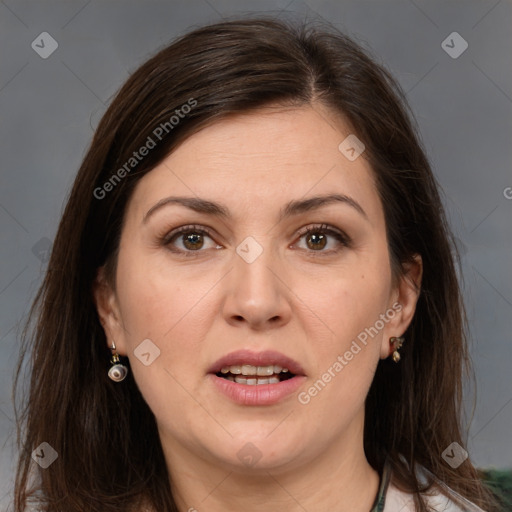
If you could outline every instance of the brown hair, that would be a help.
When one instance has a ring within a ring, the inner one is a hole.
[[[387,70],[351,39],[328,26],[317,27],[261,17],[228,21],[193,30],[160,51],[131,75],[102,118],[76,178],[59,225],[45,278],[34,301],[23,334],[23,347],[15,383],[19,384],[23,362],[31,350],[29,390],[18,415],[20,458],[16,477],[15,512],[22,512],[31,499],[43,510],[119,512],[136,509],[143,502],[158,511],[176,511],[154,417],[130,374],[120,386],[107,379],[110,354],[92,296],[92,284],[99,266],[105,265],[113,285],[122,224],[127,202],[138,180],[165,158],[179,143],[203,127],[232,114],[246,112],[267,105],[300,106],[319,103],[346,119],[352,130],[366,145],[364,156],[372,166],[385,213],[390,255],[395,278],[403,272],[403,266],[419,253],[423,261],[422,287],[414,317],[407,332],[400,365],[380,360],[366,403],[364,446],[369,463],[380,473],[387,455],[399,486],[417,493],[422,489],[411,467],[419,463],[452,488],[481,507],[491,511],[492,500],[469,459],[453,470],[440,455],[452,441],[464,445],[460,426],[462,379],[469,363],[464,332],[465,319],[452,251],[452,244],[437,185],[419,138],[403,91]],[[163,123],[167,123],[166,136],[120,180],[118,171]],[[38,469],[31,460],[31,452],[44,440],[58,452],[58,459],[46,470]],[[185,104],[194,106],[174,124],[168,121]],[[417,510],[428,510],[417,494]],[[34,333],[28,334],[33,318],[37,318]]]

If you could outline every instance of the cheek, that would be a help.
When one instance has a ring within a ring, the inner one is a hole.
[[[314,341],[315,362],[313,371],[308,380],[308,385],[298,398],[307,413],[316,418],[316,422],[323,425],[333,435],[341,428],[345,428],[364,406],[364,402],[375,372],[379,360],[382,332],[371,330],[384,311],[382,298],[368,287],[359,286],[349,289],[343,287],[333,290],[330,296],[332,301],[325,301],[325,310],[318,310],[318,316],[326,319],[329,328],[325,337],[313,333],[314,329],[309,332],[309,338]],[[351,279],[352,283],[365,283],[359,275],[359,279]],[[337,419],[333,420],[333,413]]]
[[[200,339],[209,319],[207,312],[211,292],[217,278],[208,271],[200,272],[171,266],[165,259],[165,254],[156,258],[146,256],[127,258],[120,257],[118,278],[120,299],[122,314],[129,337],[129,344],[133,346],[145,338],[153,339],[162,349],[175,344],[178,339],[191,348],[195,340]]]
[[[197,394],[197,383],[189,369],[194,368],[203,341],[207,336],[211,322],[211,314],[213,294],[209,293],[215,281],[211,282],[204,276],[191,276],[185,273],[176,272],[172,275],[157,266],[125,265],[119,259],[119,292],[121,311],[125,326],[126,344],[131,370],[140,391],[158,422],[184,434],[191,418],[200,416],[205,413],[191,397]],[[146,352],[151,355],[141,357]]]
[[[315,347],[315,366],[307,388],[299,401],[327,422],[331,422],[332,407],[341,412],[340,418],[351,418],[363,404],[379,360],[381,342],[383,333],[381,315],[386,313],[390,289],[390,275],[389,268],[382,264],[378,257],[348,268],[316,281],[318,287],[304,286],[300,292],[305,304],[311,304],[314,312],[306,326],[308,338]]]
[[[156,395],[172,390],[173,400],[180,382],[189,388],[193,383],[187,370],[194,367],[203,342],[207,337],[212,320],[214,294],[212,289],[215,283],[214,276],[208,277],[208,273],[171,271],[153,260],[152,264],[145,263],[151,258],[136,258],[120,255],[118,267],[118,292],[124,327],[127,354],[137,383],[148,402]],[[148,352],[151,356],[137,357]],[[148,359],[153,362],[146,366]]]
[[[380,316],[386,311],[390,290],[390,276],[389,269],[379,263],[367,262],[340,269],[321,276],[317,275],[315,279],[302,278],[295,288],[300,299],[310,311],[306,328],[311,339],[323,339],[323,343],[316,346],[328,352],[344,350],[360,333],[373,326]]]

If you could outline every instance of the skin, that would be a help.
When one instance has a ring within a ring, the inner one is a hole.
[[[363,449],[364,402],[379,360],[392,354],[389,337],[403,335],[414,314],[421,275],[421,260],[406,268],[405,276],[392,279],[383,210],[371,168],[363,156],[350,162],[337,148],[351,132],[347,124],[317,104],[312,107],[266,109],[221,120],[191,136],[139,182],[129,202],[121,237],[115,290],[99,270],[94,293],[97,309],[109,343],[115,342],[118,352],[128,357],[137,384],[156,419],[179,511],[267,511],[273,506],[293,512],[302,510],[368,512],[374,502],[380,477],[367,462]],[[205,376],[211,363],[236,349],[277,350],[301,363],[308,378],[298,392],[307,391],[350,347],[357,335],[372,325],[398,301],[402,308],[307,405],[300,404],[295,393],[276,405],[246,406],[234,403],[216,390]],[[279,221],[279,211],[288,201],[335,193],[348,195],[363,208],[365,216],[348,204],[335,203]],[[195,196],[224,204],[233,217],[224,220],[174,203],[158,209],[143,223],[144,216],[157,202],[169,196]],[[325,223],[346,233],[352,240],[345,246],[329,234],[326,247],[311,246],[312,236],[297,234],[301,228]],[[212,228],[213,236],[199,237],[199,245],[184,244],[182,233],[167,247],[159,240],[176,228],[191,224]],[[150,366],[143,365],[134,355],[135,348],[147,337],[162,351]],[[237,245],[251,235],[264,250],[250,265],[236,253]],[[262,457],[250,467],[236,454],[250,441]]]

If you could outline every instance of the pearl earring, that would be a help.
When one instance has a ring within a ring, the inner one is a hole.
[[[116,382],[120,382],[124,380],[128,372],[128,368],[124,365],[120,363],[119,355],[117,354],[115,344],[113,341],[111,350],[112,352],[112,356],[111,361],[112,365],[108,372],[108,375],[110,379]]]

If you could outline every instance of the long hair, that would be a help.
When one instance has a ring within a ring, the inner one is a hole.
[[[17,407],[19,459],[16,477],[15,512],[23,512],[30,501],[38,503],[38,510],[118,512],[137,509],[142,503],[157,511],[177,511],[153,414],[141,396],[131,372],[121,386],[107,378],[110,354],[92,297],[92,285],[99,266],[106,265],[109,280],[114,284],[121,229],[128,200],[138,182],[182,142],[200,129],[232,114],[245,113],[265,105],[301,106],[322,104],[335,114],[341,114],[366,147],[364,155],[372,167],[384,210],[393,276],[398,278],[416,253],[423,259],[423,279],[416,312],[408,330],[400,364],[380,361],[366,401],[364,444],[367,461],[380,473],[388,456],[398,485],[414,493],[418,510],[427,511],[413,467],[420,463],[451,488],[483,508],[491,510],[492,500],[469,459],[455,470],[440,455],[454,441],[462,445],[461,408],[462,383],[469,363],[465,337],[465,318],[450,235],[438,189],[404,93],[389,72],[361,45],[328,25],[315,26],[260,17],[227,21],[197,28],[158,52],[131,75],[102,117],[72,187],[55,238],[45,278],[34,300],[23,333],[23,344],[14,388],[18,390],[24,361],[29,360],[28,390]],[[57,459],[48,469],[41,469],[32,462],[31,452],[45,441],[59,454]],[[142,159],[130,160],[150,139],[156,144]]]

